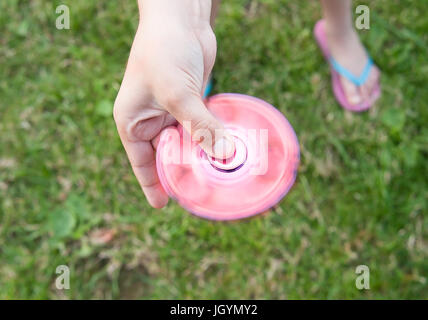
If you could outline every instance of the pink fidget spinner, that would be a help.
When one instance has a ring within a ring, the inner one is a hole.
[[[228,159],[216,159],[206,154],[196,143],[191,141],[190,135],[181,127],[164,129],[157,150],[157,169],[161,184],[170,197],[174,198],[184,208],[195,215],[212,220],[234,220],[249,217],[267,210],[279,202],[287,193],[295,181],[299,160],[299,146],[294,130],[282,114],[271,105],[257,98],[239,94],[218,94],[207,99],[207,107],[225,125],[235,142],[235,155]]]

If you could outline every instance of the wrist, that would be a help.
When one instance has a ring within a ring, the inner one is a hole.
[[[140,22],[143,21],[155,19],[156,20],[161,19],[164,21],[168,21],[175,20],[181,23],[192,25],[203,23],[210,23],[211,8],[212,0],[138,0],[140,18]]]

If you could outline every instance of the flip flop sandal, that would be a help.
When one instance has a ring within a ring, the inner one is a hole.
[[[370,108],[379,97],[381,93],[380,85],[378,82],[372,92],[372,97],[370,101],[361,103],[356,105],[351,104],[348,100],[345,93],[340,80],[341,76],[347,79],[358,87],[364,84],[368,79],[370,72],[374,65],[372,60],[369,56],[365,67],[360,76],[356,76],[354,75],[335,60],[331,55],[328,46],[325,31],[325,20],[319,20],[314,27],[314,36],[325,58],[330,64],[332,83],[333,91],[337,101],[343,108],[351,111],[358,112],[364,111]]]

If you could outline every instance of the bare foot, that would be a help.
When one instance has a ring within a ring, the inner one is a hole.
[[[348,30],[332,30],[326,22],[325,28],[329,49],[333,58],[341,65],[348,70],[354,75],[358,77],[362,72],[367,63],[368,59],[367,54],[357,34],[354,29],[350,27]],[[340,78],[344,92],[349,102],[353,105],[358,105],[364,103],[372,103],[375,99],[374,90],[379,80],[380,72],[376,66],[373,66],[366,82],[362,85],[358,86],[342,76]]]

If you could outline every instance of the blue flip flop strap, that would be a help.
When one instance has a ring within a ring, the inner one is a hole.
[[[211,75],[206,86],[203,96],[203,98],[206,98],[211,92],[213,85],[212,77]]]
[[[339,74],[347,79],[356,85],[356,86],[360,86],[364,84],[367,80],[370,73],[370,71],[373,65],[373,60],[369,57],[364,69],[359,77],[354,76],[353,74],[341,65],[333,58],[331,56],[330,61],[330,62],[333,67]]]

